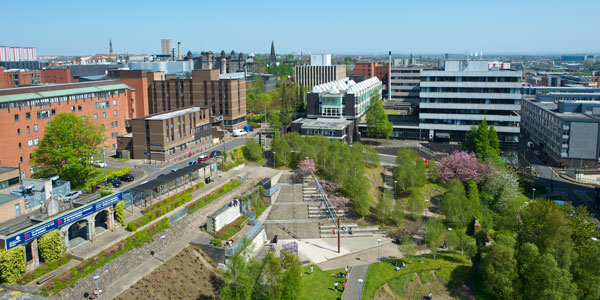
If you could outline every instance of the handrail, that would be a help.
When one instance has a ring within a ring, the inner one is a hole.
[[[319,191],[320,195],[320,197],[324,203],[326,207],[327,211],[331,217],[335,226],[339,233],[340,229],[337,222],[339,218],[339,217],[336,210],[332,208],[332,206],[329,202],[327,195],[324,191],[318,180],[312,171],[311,174],[317,186],[317,190]]]

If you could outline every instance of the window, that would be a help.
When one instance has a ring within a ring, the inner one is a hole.
[[[20,143],[18,143],[18,148],[21,149],[22,148],[22,144]]]
[[[31,119],[31,113],[27,112],[26,115],[26,119],[29,120]]]
[[[33,146],[33,140],[29,139],[28,142],[28,146]]]
[[[100,102],[96,103],[96,108],[101,109],[108,108],[109,106],[109,102],[107,101],[102,101],[104,102]]]
[[[20,135],[20,128],[17,128],[17,134]]]
[[[15,214],[16,216],[20,216],[21,212],[20,214],[20,204],[15,204]]]
[[[117,104],[117,100],[113,100],[113,106],[116,106]]]
[[[104,111],[102,114],[103,118],[106,118],[106,114]]]
[[[55,109],[52,109],[51,112],[52,115],[56,115],[56,113]]]
[[[115,138],[115,133],[111,133],[111,138]]]
[[[23,162],[23,157],[20,157],[20,162]]]
[[[19,116],[20,115],[16,114],[14,116],[15,121],[19,121]]]
[[[119,126],[118,125],[118,121],[113,122],[115,123],[115,127]]]
[[[113,150],[116,149],[116,144],[112,144],[112,148]]]
[[[82,106],[80,105],[78,105],[78,111],[82,111]]]
[[[38,125],[36,124],[37,125],[33,125],[33,131],[36,132],[38,131]]]
[[[166,138],[167,143],[171,142],[170,141],[170,137],[168,135]]]
[[[114,116],[117,116],[117,110],[114,110],[113,113]]]
[[[75,112],[75,106],[71,106],[71,112]]]
[[[34,140],[34,145],[38,145],[39,144],[39,140],[40,139],[36,138]]]
[[[28,125],[26,128],[27,133],[30,133],[30,128]]]
[[[35,170],[32,166],[30,169],[31,174],[34,174],[35,172]]]
[[[41,110],[43,111],[38,111],[37,114],[37,119],[45,119],[50,117],[50,111],[48,110]]]
[[[96,114],[94,114],[94,120],[97,120],[98,119],[98,115]]]

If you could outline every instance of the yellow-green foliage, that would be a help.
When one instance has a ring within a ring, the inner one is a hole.
[[[63,248],[60,234],[59,230],[54,230],[42,236],[38,240],[38,246],[41,258],[47,263],[49,263],[55,260],[60,257],[63,252]]]
[[[124,222],[124,201],[119,201],[115,206],[115,217],[116,221],[122,225],[126,224]]]
[[[128,167],[126,167],[121,170],[112,172],[112,173],[107,176],[109,178],[117,178],[126,174],[130,173],[131,169]]]
[[[10,250],[0,250],[0,279],[2,283],[10,284],[14,284],[16,280],[22,277],[26,269],[25,253],[25,249],[23,245],[20,245]]]

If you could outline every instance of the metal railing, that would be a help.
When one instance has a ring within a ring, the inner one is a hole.
[[[324,204],[327,211],[331,217],[333,222],[335,226],[338,231],[338,233],[340,229],[338,225],[337,221],[339,217],[336,210],[332,206],[328,199],[327,195],[324,191],[318,180],[312,171],[311,174],[317,186],[317,189],[320,195],[320,197]]]

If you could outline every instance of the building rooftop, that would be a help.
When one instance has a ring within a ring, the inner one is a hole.
[[[323,129],[342,130],[348,126],[353,122],[344,118],[324,118],[310,119],[302,118],[297,120],[292,123],[301,123],[303,129]]]
[[[221,74],[219,75],[219,79],[245,79],[245,73],[243,72],[236,72],[238,73],[233,73]]]
[[[535,99],[529,98],[524,99],[539,107],[547,111],[560,118],[576,119],[585,120],[596,120],[600,118],[591,115],[586,114],[579,112],[563,112],[559,111],[557,103],[553,102],[539,101]],[[586,103],[584,102],[593,103],[599,103],[596,101],[574,101],[577,103]]]
[[[18,168],[6,166],[0,166],[0,174],[3,173],[12,171],[17,169]]]
[[[363,81],[357,83],[347,77],[337,80],[328,82],[318,85],[314,86],[312,92],[317,93],[327,93],[331,94],[348,93],[353,94],[358,93],[363,90],[367,89],[382,82],[376,77],[373,77]]]
[[[3,204],[10,202],[14,200],[22,197],[23,196],[8,195],[4,194],[0,194],[0,205]]]
[[[190,108],[187,108],[175,111],[160,114],[145,118],[147,120],[164,120],[173,118],[179,116],[184,115],[190,113],[197,112],[201,111],[199,107],[194,107]]]
[[[88,85],[82,88],[81,83],[75,84],[58,84],[30,87],[24,87],[7,89],[3,89],[4,95],[0,95],[0,103],[7,102],[22,101],[65,96],[90,93],[116,90],[123,89],[128,89],[134,91],[135,89],[123,83],[114,83],[117,81],[110,81],[114,84],[102,85],[103,84],[89,86],[88,82],[84,84]],[[51,90],[47,88],[51,86]]]

